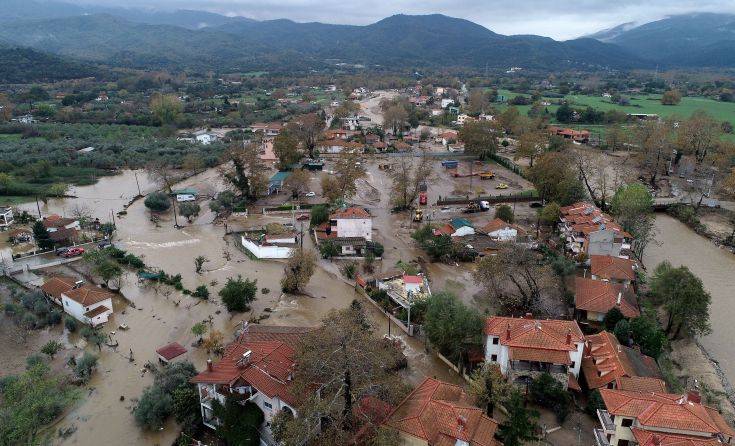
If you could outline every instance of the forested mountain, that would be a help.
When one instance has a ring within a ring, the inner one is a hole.
[[[605,42],[615,44],[641,58],[653,61],[665,66],[735,67],[735,15],[727,14],[700,13],[674,16],[635,27],[624,25],[590,36]]]
[[[45,82],[96,76],[102,73],[100,69],[89,64],[81,63],[27,48],[18,48],[0,44],[0,84]]]
[[[413,67],[470,67],[475,68],[520,66],[530,68],[604,67],[621,68],[645,67],[648,63],[613,45],[602,43],[593,39],[580,39],[564,42],[537,36],[502,36],[470,21],[438,15],[418,16],[396,15],[367,26],[332,25],[319,23],[298,23],[288,20],[257,21],[247,20],[230,21],[219,26],[194,30],[178,26],[138,23],[108,14],[93,14],[61,18],[6,22],[0,29],[0,38],[18,45],[27,46],[69,56],[119,65],[141,68],[181,68],[233,70],[318,67],[338,61],[369,66]]]

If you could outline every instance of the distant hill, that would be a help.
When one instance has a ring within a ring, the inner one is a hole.
[[[603,43],[593,39],[580,39],[562,42],[539,36],[502,36],[470,21],[439,15],[416,16],[396,15],[367,26],[334,25],[318,23],[298,23],[288,20],[257,21],[244,19],[227,21],[217,26],[197,29],[161,24],[144,24],[109,14],[93,14],[82,16],[7,22],[0,29],[0,40],[79,58],[141,68],[174,67],[178,68],[236,70],[319,67],[337,60],[347,63],[403,68],[444,67],[502,68],[513,66],[544,69],[601,67],[622,68],[647,67],[647,62],[614,45]]]
[[[44,53],[28,48],[11,47],[0,43],[0,84],[25,83],[47,82],[96,76],[102,73],[100,69],[91,65],[65,59],[57,56]]]
[[[668,66],[735,67],[735,15],[728,14],[699,13],[675,16],[638,26],[631,27],[624,25],[591,36],[603,41],[614,44],[644,59]]]

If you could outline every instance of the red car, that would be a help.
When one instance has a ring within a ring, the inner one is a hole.
[[[79,256],[83,255],[85,251],[85,249],[80,247],[74,247],[67,250],[64,254],[63,252],[62,256],[67,258]]]

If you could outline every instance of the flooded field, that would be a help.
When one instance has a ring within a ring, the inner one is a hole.
[[[644,256],[644,263],[649,272],[662,261],[668,260],[675,266],[684,265],[701,278],[707,291],[713,296],[710,311],[710,319],[713,333],[702,338],[701,343],[719,363],[731,383],[735,383],[735,343],[731,342],[735,335],[735,326],[732,322],[735,318],[735,295],[733,291],[735,272],[735,255],[717,247],[707,239],[696,234],[681,222],[667,215],[660,214],[656,216],[657,243],[649,245]]]

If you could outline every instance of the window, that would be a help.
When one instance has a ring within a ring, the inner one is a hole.
[[[573,369],[575,366],[575,361],[572,361],[570,367],[571,368]]]
[[[495,337],[494,337],[492,341],[493,346],[494,345],[498,345],[499,342],[499,338]]]
[[[266,408],[271,409],[272,409],[272,404],[266,401],[263,401],[263,404]]]
[[[493,362],[497,362],[497,355],[493,354],[492,356],[491,354],[491,361]]]
[[[626,418],[624,419],[623,419],[621,424],[623,428],[624,427],[631,427],[633,423],[633,419],[630,419]]]

